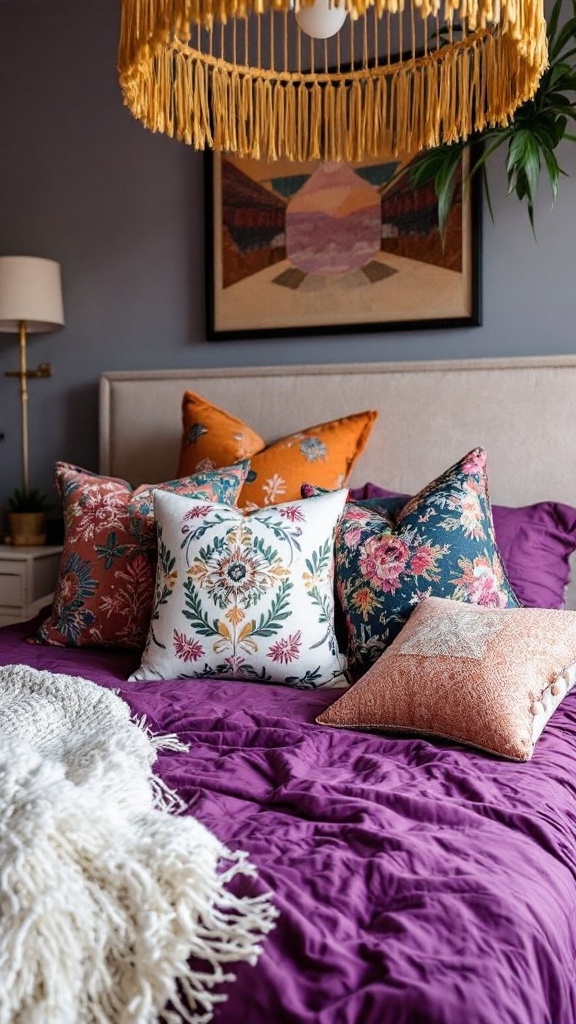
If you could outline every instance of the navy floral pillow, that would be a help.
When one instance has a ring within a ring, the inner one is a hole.
[[[485,450],[477,447],[406,503],[347,502],[336,533],[336,587],[345,616],[348,641],[349,670],[354,679],[359,678],[397,636],[416,605],[426,596],[449,598],[479,605],[499,608],[520,606],[507,578],[495,540],[488,487]]]

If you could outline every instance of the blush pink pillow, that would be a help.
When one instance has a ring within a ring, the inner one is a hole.
[[[512,588],[521,603],[526,607],[563,608],[565,603],[565,593],[570,577],[570,557],[576,549],[576,508],[562,503],[547,501],[521,507],[491,505],[496,541]],[[349,497],[353,500],[397,499],[399,507],[410,497],[367,482],[364,486],[350,490]]]
[[[467,744],[511,760],[525,761],[531,758],[542,730],[576,679],[576,611],[528,608],[499,608],[475,605],[430,596],[419,603],[397,637],[359,681],[315,720],[322,725],[431,735]]]

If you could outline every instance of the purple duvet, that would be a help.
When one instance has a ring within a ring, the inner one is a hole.
[[[26,645],[26,626],[0,629],[0,665],[22,662],[49,671],[80,675],[106,686],[118,687],[136,714],[145,714],[155,732],[175,732],[190,745],[188,754],[168,752],[157,761],[157,773],[186,800],[192,812],[230,847],[245,849],[258,870],[253,892],[272,889],[280,915],[257,966],[238,965],[228,1000],[217,1009],[213,1024],[574,1024],[576,1020],[576,695],[568,697],[547,727],[528,764],[504,762],[448,744],[335,730],[314,724],[315,715],[337,697],[331,692],[302,692],[257,684],[210,681],[126,683],[136,659],[127,655]]]

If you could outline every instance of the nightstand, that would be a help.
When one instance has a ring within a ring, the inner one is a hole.
[[[62,546],[14,547],[8,545],[0,546],[0,626],[30,619],[52,600],[59,568]]]

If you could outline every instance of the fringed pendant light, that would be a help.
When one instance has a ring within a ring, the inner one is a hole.
[[[149,129],[167,134],[201,149],[208,147],[258,159],[356,161],[368,156],[413,153],[494,125],[504,125],[518,105],[533,96],[547,59],[543,0],[435,0],[339,0],[283,0],[123,0],[118,72],[126,105]]]

